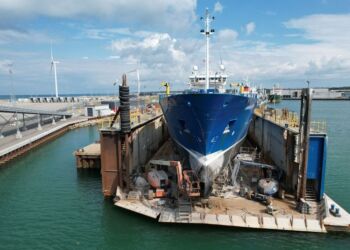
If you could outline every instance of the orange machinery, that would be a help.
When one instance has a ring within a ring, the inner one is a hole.
[[[200,195],[200,184],[199,180],[197,176],[193,170],[182,170],[182,166],[180,162],[181,161],[172,161],[156,160],[152,160],[151,159],[150,164],[155,165],[171,167],[174,167],[176,170],[177,180],[177,184],[179,192],[189,197],[199,197]],[[150,183],[154,183],[154,180],[149,180],[150,185],[155,188],[161,188],[156,185],[154,186]],[[160,170],[160,172],[165,172],[162,170]]]

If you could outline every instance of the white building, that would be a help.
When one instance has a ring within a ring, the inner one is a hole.
[[[112,109],[111,111],[108,105],[102,105],[98,106],[87,106],[85,109],[85,116],[90,117],[96,117],[107,116],[113,114],[113,113]]]
[[[346,96],[343,91],[338,91],[326,88],[313,88],[312,91],[312,95],[313,99],[326,99],[324,100],[331,99],[346,99]],[[302,90],[300,89],[281,89],[282,100],[283,99],[300,99]]]

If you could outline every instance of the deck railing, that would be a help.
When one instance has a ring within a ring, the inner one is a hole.
[[[258,108],[255,110],[255,114],[259,116],[264,117],[269,120],[282,126],[287,128],[287,127],[295,130],[299,130],[299,116],[296,112],[290,111],[287,109],[270,109],[272,108],[264,109]],[[326,133],[327,131],[326,121],[311,121],[310,128],[310,132],[313,133]]]

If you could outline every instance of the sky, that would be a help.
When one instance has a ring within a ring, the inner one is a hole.
[[[62,0],[58,1],[42,0],[0,0],[0,95],[13,94],[22,95],[54,94],[54,76],[50,69],[50,43],[52,43],[54,58],[57,62],[58,88],[60,94],[112,94],[116,92],[115,81],[121,81],[121,75],[126,72],[132,91],[136,91],[136,78],[135,69],[139,68],[141,83],[141,91],[158,91],[163,89],[159,83],[167,80],[175,91],[188,88],[188,77],[196,64],[201,72],[205,70],[205,37],[200,33],[203,23],[200,19],[207,7],[215,19],[212,23],[215,32],[211,38],[211,53],[210,68],[213,73],[218,71],[221,62],[225,65],[226,71],[230,75],[229,81],[242,81],[247,78],[252,84],[268,88],[278,83],[281,87],[304,87],[308,79],[312,86],[350,86],[350,0],[249,0],[245,1],[237,0],[204,1],[186,0],[169,1],[165,0]]]

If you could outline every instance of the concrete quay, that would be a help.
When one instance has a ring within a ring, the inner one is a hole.
[[[11,135],[0,138],[0,166],[17,157],[40,145],[61,135],[69,130],[81,127],[96,125],[104,122],[110,119],[110,117],[86,118],[87,117],[77,116],[64,121],[62,120],[58,121],[53,124],[48,124],[41,126],[41,130],[35,129],[31,129],[20,132],[20,137],[18,137],[18,134]]]
[[[53,124],[41,126],[41,130],[35,129],[31,129],[21,132],[21,136],[19,138],[18,134],[11,135],[0,138],[0,165],[4,164],[16,157],[23,154],[31,149],[48,141],[60,135],[68,130],[70,126],[79,123],[87,121],[87,118],[80,117],[76,117],[65,121],[60,121]]]

